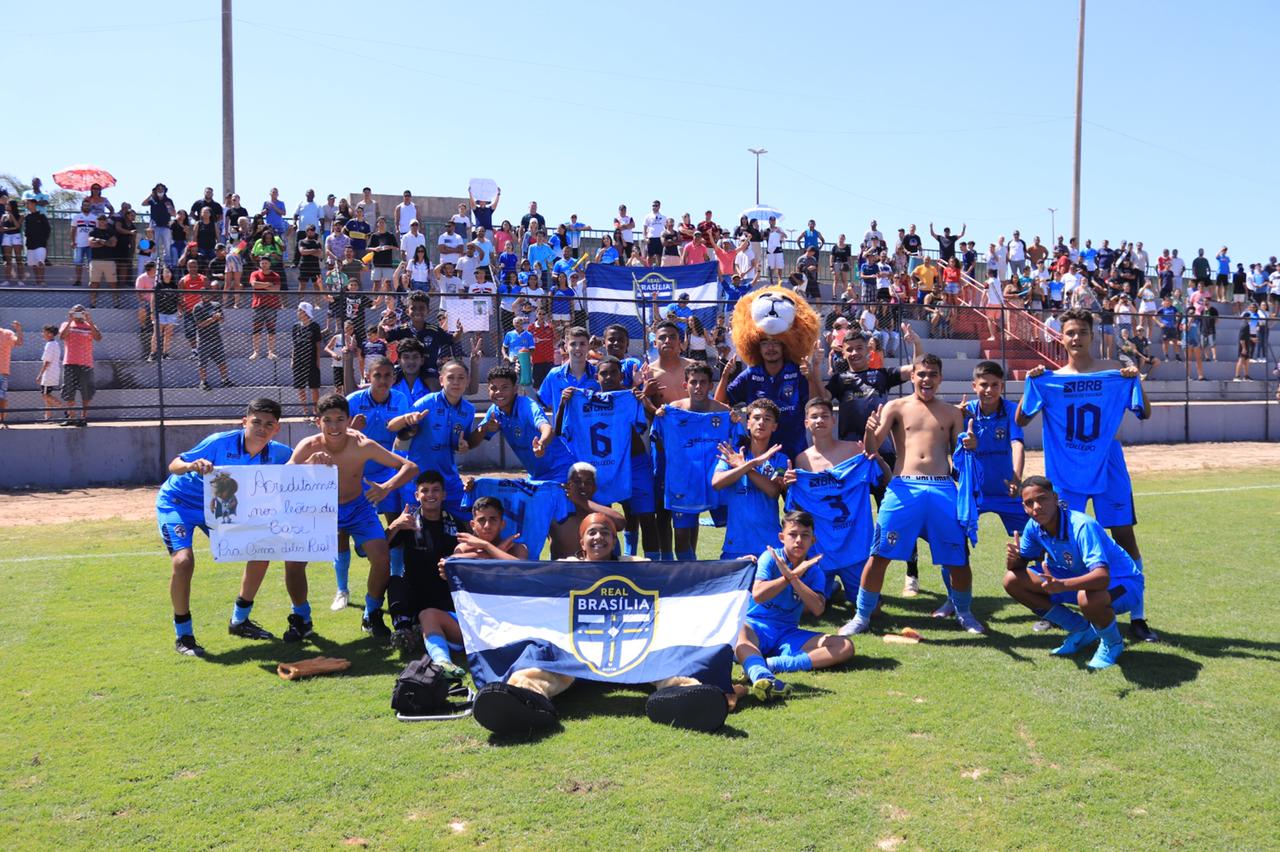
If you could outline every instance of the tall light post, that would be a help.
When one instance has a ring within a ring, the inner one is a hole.
[[[232,0],[222,0],[221,30],[222,34],[221,54],[222,90],[222,145],[223,197],[233,192],[235,187],[234,143],[234,102],[233,79],[232,22]]]
[[[767,149],[760,149],[748,148],[747,150],[755,156],[756,163],[755,176],[755,202],[758,207],[760,203],[760,156],[764,154],[768,153]]]
[[[1080,0],[1078,39],[1074,139],[1072,214],[1072,225],[1071,236],[1078,241],[1080,237],[1080,195],[1081,173],[1082,99],[1086,0]]]
[[[1051,227],[1050,240],[1049,244],[1051,248],[1056,244],[1056,212],[1058,208],[1047,208],[1051,215]]]

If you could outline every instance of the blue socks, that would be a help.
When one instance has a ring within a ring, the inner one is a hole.
[[[869,620],[870,619],[880,600],[880,593],[876,592],[872,592],[860,587],[857,594],[856,607],[856,611],[857,615]]]
[[[638,532],[625,531],[623,535],[623,555],[634,555],[637,553],[638,541]]]
[[[232,620],[232,624],[240,624],[244,622],[249,618],[253,605],[253,601],[248,601],[238,596],[234,605]]]
[[[763,678],[771,678],[773,674],[764,658],[759,655],[750,655],[742,664],[745,671],[750,680],[754,682]]]
[[[661,561],[674,561],[675,557],[674,552],[668,551],[661,551]]]
[[[647,560],[652,561],[659,561],[660,555],[659,551],[645,551],[644,556]]]
[[[424,635],[424,637],[427,653],[432,661],[440,665],[451,663],[452,661],[448,644],[443,636],[436,634]]]
[[[1090,626],[1083,616],[1061,604],[1055,604],[1048,610],[1041,614],[1043,618],[1070,633],[1075,633]]]
[[[767,659],[767,665],[774,673],[783,673],[801,671],[811,671],[813,667],[812,661],[808,654],[803,652],[795,655],[774,656]]]
[[[1100,638],[1103,644],[1109,646],[1123,645],[1123,639],[1120,633],[1117,622],[1113,619],[1109,626],[1102,628],[1094,626],[1094,630]]]
[[[971,590],[966,591],[962,591],[951,589],[948,596],[954,606],[958,614],[967,614],[971,612],[971,605],[973,596]]]
[[[339,552],[333,564],[337,589],[345,592],[349,591],[348,581],[351,559],[351,551]]]
[[[405,572],[404,552],[402,547],[392,547],[389,552],[390,558],[390,576],[403,577]]]
[[[381,609],[382,602],[381,598],[376,598],[366,594],[365,599],[364,618],[371,618],[374,613]]]
[[[304,621],[309,623],[312,619],[310,603],[304,603],[302,604],[296,604],[292,606],[292,613],[301,617]]]
[[[1130,620],[1136,619],[1145,620],[1145,604],[1143,595],[1139,595],[1136,600],[1130,601],[1129,610]],[[1144,572],[1143,559],[1137,559],[1136,565],[1140,574]]]
[[[950,569],[944,566],[941,570],[941,576],[946,590],[949,597],[952,591]]]
[[[677,561],[696,561],[697,559],[696,551],[692,549],[677,551],[675,555]]]
[[[188,613],[184,615],[179,615],[175,614],[173,618],[176,637],[193,636],[193,627],[191,615]]]

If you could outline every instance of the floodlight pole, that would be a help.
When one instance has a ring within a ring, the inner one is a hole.
[[[1080,201],[1081,167],[1082,109],[1083,77],[1086,0],[1080,0],[1077,61],[1074,138],[1072,215],[1072,236],[1080,245]]]
[[[223,175],[222,186],[224,198],[235,190],[234,137],[234,99],[233,76],[232,21],[232,0],[222,0],[221,31],[222,36],[221,51],[222,115],[222,169]]]
[[[1047,208],[1051,215],[1051,231],[1049,244],[1051,249],[1056,245],[1056,208],[1049,207]]]
[[[755,156],[755,203],[758,208],[760,202],[760,156],[767,153],[767,149],[760,149],[748,148],[747,150]]]

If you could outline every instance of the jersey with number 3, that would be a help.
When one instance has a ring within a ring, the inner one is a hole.
[[[1103,494],[1109,490],[1108,459],[1118,447],[1115,436],[1126,411],[1131,411],[1141,418],[1144,404],[1143,391],[1139,379],[1123,377],[1118,370],[1084,374],[1058,374],[1047,372],[1026,382],[1020,410],[1026,415],[1043,414],[1043,440],[1047,476],[1060,490],[1083,495]]]
[[[594,500],[605,505],[629,500],[631,496],[631,451],[633,434],[648,425],[642,404],[631,391],[586,391],[578,389],[567,402],[562,431],[577,459],[592,464],[596,469],[597,492]]]
[[[821,472],[795,471],[796,480],[787,493],[785,507],[788,511],[798,509],[809,512],[815,520],[816,551],[823,554],[828,572],[835,566],[861,565],[871,553],[874,527],[871,511],[870,489],[881,478],[881,469],[875,460],[859,454]]]

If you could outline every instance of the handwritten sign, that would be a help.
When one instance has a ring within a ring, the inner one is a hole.
[[[486,295],[476,296],[455,295],[441,297],[440,307],[448,315],[443,327],[452,333],[460,320],[464,331],[488,331],[491,325],[490,318],[492,311],[492,297]]]
[[[472,178],[469,182],[469,190],[472,197],[478,201],[488,201],[491,205],[497,196],[498,188],[495,180],[488,178]]]
[[[333,560],[337,551],[337,524],[338,492],[336,468],[325,465],[252,465],[219,467],[204,477],[204,507],[214,562],[242,562],[252,560],[324,561]]]

